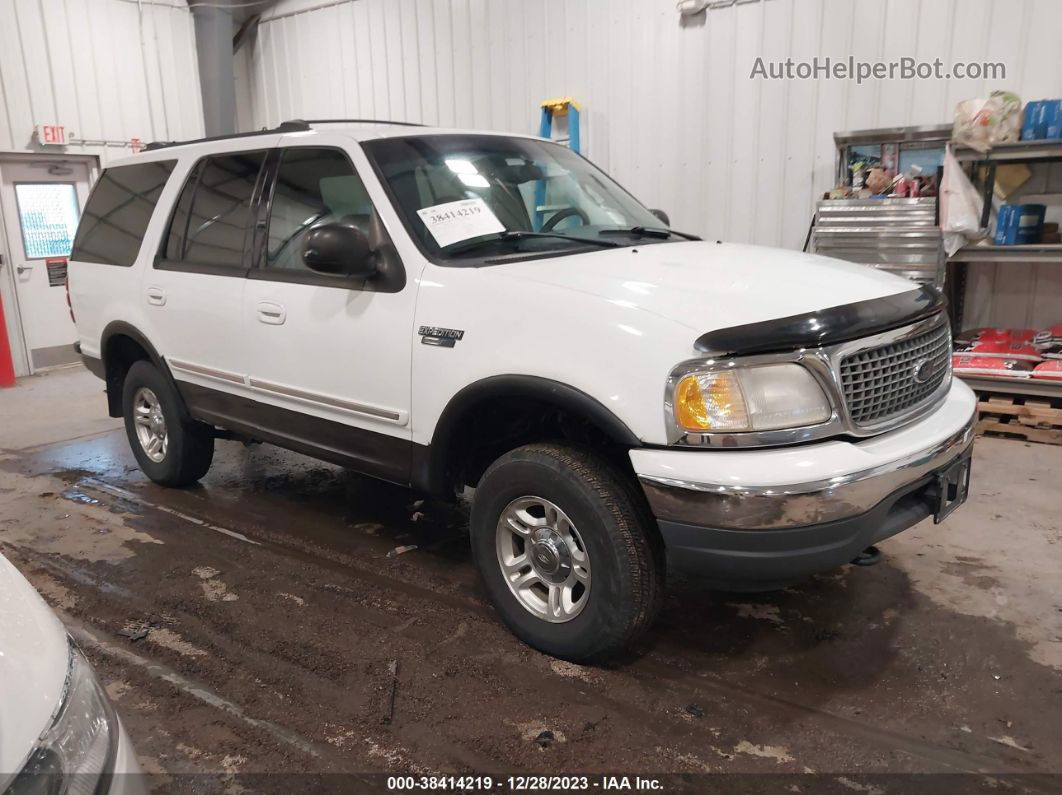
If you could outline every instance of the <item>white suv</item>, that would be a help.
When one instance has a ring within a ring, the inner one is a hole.
[[[965,499],[975,400],[969,388],[950,377],[950,329],[938,292],[872,269],[787,251],[711,242],[667,229],[665,214],[647,209],[603,172],[565,147],[533,137],[378,123],[296,122],[253,134],[154,147],[105,169],[86,207],[71,257],[69,288],[84,362],[106,382],[110,413],[125,418],[130,444],[145,474],[163,485],[184,486],[205,475],[218,434],[271,442],[445,499],[473,486],[471,539],[475,560],[498,613],[521,639],[551,654],[579,661],[602,659],[625,647],[651,624],[660,601],[667,562],[729,588],[768,589],[851,561],[872,544],[929,516],[940,518]]]

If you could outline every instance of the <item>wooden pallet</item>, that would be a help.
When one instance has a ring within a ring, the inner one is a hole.
[[[978,434],[1000,435],[1021,438],[1031,442],[1062,444],[1062,400],[1013,394],[996,394],[978,391],[978,419],[976,430]]]

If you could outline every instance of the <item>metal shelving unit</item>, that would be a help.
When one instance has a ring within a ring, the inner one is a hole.
[[[1002,262],[1009,261],[1062,263],[1062,244],[1036,245],[1017,245],[1005,246],[989,245],[981,246],[977,245],[962,247],[950,260],[954,262]]]
[[[996,169],[999,164],[1026,163],[1039,163],[1062,162],[1062,141],[1050,140],[1033,140],[998,145],[985,154],[966,147],[958,147],[954,150],[957,161],[983,165],[987,167],[986,177],[982,190],[983,206],[981,220],[982,229],[987,227],[990,219],[991,203],[995,185]]]
[[[1062,398],[1062,382],[1056,383],[1040,379],[979,376],[966,376],[955,374],[974,390],[1050,398]]]
[[[947,261],[953,266],[947,280],[949,302],[952,308],[953,328],[961,330],[966,281],[965,263],[981,262],[1062,263],[1062,243],[1006,246],[988,245],[964,246]],[[981,226],[988,227],[995,184],[996,170],[998,164],[1062,162],[1062,140],[1033,140],[998,145],[986,154],[966,147],[956,147],[954,154],[959,162],[986,166],[985,181],[982,189],[983,205]],[[1062,385],[1031,378],[1018,378],[971,376],[962,379],[974,389],[999,393],[1051,398],[1062,398]]]
[[[954,327],[958,331],[961,327],[966,281],[964,264],[970,262],[991,262],[1062,263],[1062,245],[1017,245],[1011,246],[975,245],[963,247],[947,260],[953,266],[947,278],[948,296],[951,307]],[[987,167],[982,193],[983,203],[981,226],[987,228],[990,218],[997,166],[1001,163],[1041,163],[1062,162],[1062,141],[1048,140],[1035,140],[998,145],[985,154],[966,147],[955,147],[955,157],[961,162],[983,165]]]
[[[987,153],[982,153],[968,147],[955,147],[954,152],[956,159],[962,162],[996,163],[1001,162],[1025,162],[1036,160],[1049,162],[1062,160],[1062,141],[1056,140],[1032,140],[997,145]]]

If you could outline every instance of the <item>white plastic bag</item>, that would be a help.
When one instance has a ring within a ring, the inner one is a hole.
[[[945,249],[949,257],[965,244],[975,242],[987,234],[987,230],[980,226],[980,220],[983,203],[981,196],[957,161],[949,144],[946,148],[943,165],[943,174],[940,192],[940,217]]]
[[[952,137],[953,142],[970,147],[980,152],[986,152],[999,143],[1015,142],[1019,140],[1021,125],[1021,101],[1019,96],[1011,92],[1001,91],[994,91],[989,97],[966,100],[958,103],[955,110]]]

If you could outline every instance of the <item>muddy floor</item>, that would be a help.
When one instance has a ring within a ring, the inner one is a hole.
[[[198,488],[163,490],[140,475],[116,421],[107,422],[100,383],[81,371],[67,371],[0,393],[0,548],[45,596],[93,661],[136,746],[142,765],[162,789],[185,774],[314,773],[728,773],[828,775],[841,791],[905,791],[907,779],[884,780],[872,774],[982,774],[978,782],[1017,791],[1059,791],[1061,785],[1062,739],[1062,449],[1000,439],[978,440],[971,501],[940,527],[928,522],[883,545],[884,561],[871,569],[848,567],[780,592],[757,595],[719,593],[673,577],[660,621],[642,649],[609,667],[581,667],[534,652],[513,638],[492,615],[470,560],[463,511],[415,501],[411,494],[269,446],[219,441],[213,468]],[[47,423],[39,407],[52,399],[69,410]]]

